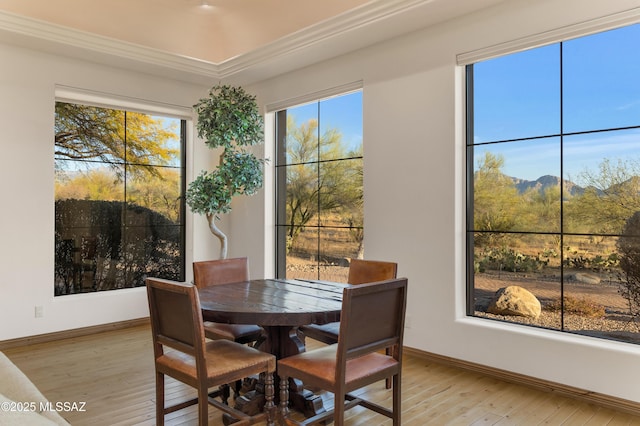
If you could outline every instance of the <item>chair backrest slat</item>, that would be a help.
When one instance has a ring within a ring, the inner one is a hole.
[[[194,283],[197,287],[202,288],[207,286],[232,283],[237,282],[249,281],[248,260],[245,256],[239,258],[235,258],[193,262]]]
[[[350,284],[355,284],[370,283],[397,278],[397,263],[391,262],[371,260],[351,259],[349,269],[347,282]]]
[[[348,359],[356,357],[366,353],[397,345],[401,348],[403,339],[407,293],[407,278],[402,278],[367,284],[362,284],[344,289],[338,346],[338,363],[344,362]]]

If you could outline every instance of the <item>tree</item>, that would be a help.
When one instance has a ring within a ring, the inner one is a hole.
[[[289,165],[287,169],[287,191],[286,204],[289,244],[292,246],[301,230],[313,219],[320,220],[322,212],[322,218],[326,222],[332,212],[338,217],[342,225],[349,226],[353,238],[359,244],[358,251],[361,251],[362,235],[362,202],[363,198],[362,185],[363,174],[361,161],[354,162],[355,167],[344,158],[362,157],[362,147],[353,152],[348,152],[342,140],[342,133],[337,129],[328,129],[322,134],[318,136],[318,120],[312,119],[298,126],[293,115],[287,115],[287,132],[286,151]],[[320,161],[318,160],[341,160],[339,161]]]
[[[159,168],[158,176],[150,177],[146,179],[136,179],[132,183],[127,191],[127,199],[129,203],[134,203],[139,206],[147,208],[161,214],[170,220],[176,223],[179,221],[180,214],[181,186],[180,172],[172,168]]]
[[[531,217],[526,220],[528,224],[538,223],[540,228],[548,230],[549,225],[559,227],[560,219],[560,215],[561,193],[559,185],[553,185],[542,189],[536,188],[531,188],[527,193],[523,194],[523,198],[527,201],[523,214],[527,214]]]
[[[106,167],[93,169],[83,172],[74,173],[71,177],[58,172],[55,186],[55,200],[62,199],[96,200],[109,201],[122,201],[124,198],[124,186],[118,183],[118,178]]]
[[[554,250],[559,250],[561,241],[560,235],[561,213],[561,204],[562,200],[561,193],[560,184],[556,185],[551,185],[545,188],[533,187],[520,196],[524,200],[520,205],[517,215],[524,226],[531,230],[538,230],[551,233],[542,238],[544,240],[551,239]],[[531,235],[530,238],[536,238]]]
[[[361,260],[364,256],[364,248],[363,244],[364,240],[364,213],[363,209],[364,195],[364,191],[363,182],[364,178],[363,161],[358,161],[352,171],[352,177],[347,179],[348,184],[347,193],[350,194],[346,199],[347,203],[343,216],[343,220],[349,227],[349,232],[353,240],[358,244],[356,257]],[[361,144],[357,150],[350,154],[351,157],[363,157],[362,146]]]
[[[120,165],[124,163],[142,165],[166,165],[177,156],[178,150],[169,146],[167,142],[178,139],[174,129],[166,127],[162,119],[156,119],[147,114],[61,102],[57,102],[55,108],[55,158],[60,159],[92,161],[98,160],[111,165],[118,177],[122,179],[123,169]],[[157,169],[152,167],[136,167],[133,173],[144,174],[157,174]]]
[[[194,107],[198,117],[197,126],[198,136],[204,139],[209,148],[223,148],[217,168],[213,172],[204,171],[190,184],[186,193],[186,202],[194,213],[206,215],[210,230],[221,242],[220,259],[227,257],[227,237],[217,226],[215,222],[221,213],[230,212],[232,198],[237,195],[253,195],[262,187],[264,159],[259,159],[251,152],[243,147],[262,143],[264,139],[263,119],[259,112],[254,96],[247,94],[242,88],[222,85],[211,88],[208,98],[202,98]]]
[[[478,170],[474,175],[474,186],[473,190],[474,200],[474,229],[478,231],[510,231],[516,226],[517,210],[518,204],[521,200],[513,179],[503,174],[502,169],[505,159],[501,156],[486,152],[484,157],[478,161]],[[476,246],[492,246],[502,239],[498,233],[478,233],[474,239]]]
[[[179,139],[174,125],[167,125],[163,119],[141,113],[67,103],[56,102],[55,137],[56,176],[56,199],[108,200],[119,201],[124,200],[124,186],[120,183],[124,177],[126,163],[128,202],[151,208],[174,220],[178,218],[180,194],[179,177],[171,168],[157,167],[170,164],[178,157],[179,149],[170,145]],[[75,162],[70,173],[65,172],[66,159]],[[77,165],[86,164],[85,170]]]
[[[580,176],[586,187],[584,194],[574,198],[566,210],[567,216],[571,218],[571,223],[581,228],[571,230],[588,233],[618,234],[623,229],[628,218],[640,210],[640,162],[636,160],[627,160],[619,159],[615,162],[605,158],[599,165],[599,171],[584,170]]]
[[[127,185],[127,203],[147,208],[164,216],[174,222],[179,221],[180,205],[180,172],[172,168],[160,168],[157,176],[153,176],[146,179],[133,179]],[[69,199],[99,201],[124,201],[124,186],[118,183],[113,173],[108,168],[104,167],[76,173],[70,176],[56,177],[55,188],[55,195],[56,201]]]

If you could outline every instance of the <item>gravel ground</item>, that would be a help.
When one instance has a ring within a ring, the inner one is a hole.
[[[544,306],[549,302],[560,298],[560,288],[559,277],[551,275],[508,274],[503,272],[499,275],[493,274],[476,274],[476,316],[558,330],[562,328],[560,313],[545,310]],[[591,317],[581,315],[569,314],[564,315],[564,330],[579,334],[640,344],[640,320],[630,317],[626,300],[619,295],[619,284],[603,279],[598,284],[580,282],[573,279],[565,279],[564,288],[565,294],[575,299],[586,299],[603,307],[606,313],[603,318]],[[535,319],[513,316],[494,315],[485,312],[485,308],[488,304],[490,299],[498,289],[510,285],[518,285],[532,292],[541,302],[543,310],[539,317]]]
[[[633,321],[629,315],[615,314],[617,315],[608,315],[603,318],[592,318],[576,315],[565,315],[564,319],[565,325],[565,331],[573,332],[577,334],[592,336],[640,344],[640,325],[637,321]],[[537,319],[528,318],[513,316],[495,315],[480,311],[476,311],[475,316],[494,319],[503,321],[529,325],[558,330],[561,328],[561,319],[559,313],[543,311]]]

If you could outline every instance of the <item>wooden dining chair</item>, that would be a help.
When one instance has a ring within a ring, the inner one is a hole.
[[[350,284],[361,284],[393,279],[397,278],[397,263],[391,262],[371,260],[351,259],[349,269],[347,282]],[[322,342],[328,344],[332,344],[338,342],[338,336],[340,325],[339,321],[325,324],[311,324],[300,327],[299,330],[305,338],[308,337]],[[387,380],[386,385],[387,389],[391,389],[391,381]],[[388,351],[392,350],[389,347]]]
[[[369,283],[386,280],[393,279],[397,277],[397,263],[393,262],[371,260],[351,259],[349,267],[347,283],[352,284],[358,284]]]
[[[347,282],[350,284],[361,284],[393,279],[397,277],[397,263],[371,260],[351,259],[349,269]],[[304,336],[320,341],[327,344],[332,344],[338,342],[338,334],[340,326],[339,322],[324,324],[311,324],[300,327],[299,330]]]
[[[216,285],[248,281],[249,277],[248,261],[247,257],[234,258],[193,262],[194,285],[199,288]],[[265,338],[265,332],[263,328],[254,324],[229,324],[204,321],[205,337],[212,340],[225,339],[244,344],[251,344],[257,348]],[[223,386],[220,390],[219,395],[224,403],[230,397],[229,387]],[[243,380],[238,380],[232,388],[236,398],[242,389]],[[256,384],[254,379],[247,383],[247,389],[251,389]]]
[[[337,343],[281,359],[277,363],[277,369],[280,380],[280,396],[279,411],[285,424],[308,425],[333,419],[336,426],[342,426],[345,411],[355,406],[360,405],[392,419],[394,426],[401,425],[401,375],[404,327],[407,293],[407,279],[403,278],[344,288],[339,337]],[[334,394],[334,409],[309,418],[299,423],[288,417],[289,378],[299,379],[307,386],[323,389]],[[352,391],[392,376],[392,409],[352,395]],[[396,348],[389,354],[380,351],[390,347]]]
[[[195,286],[189,284],[148,277],[146,281],[152,331],[156,377],[156,425],[164,425],[164,415],[198,403],[199,409],[199,425],[208,425],[208,404],[213,405],[242,424],[253,424],[266,419],[268,425],[274,425],[275,410],[273,376],[276,364],[276,360],[274,356],[242,344],[224,339],[209,341],[205,339],[199,296]],[[250,416],[208,396],[208,388],[219,386],[256,374],[265,374],[265,403],[264,411],[254,416]],[[198,397],[165,408],[165,375],[169,376],[197,389]],[[165,351],[165,347],[172,348]]]
[[[247,257],[193,262],[194,282],[195,286],[199,288],[203,288],[208,286],[247,281],[249,280],[248,261]],[[260,343],[264,335],[264,331],[262,327],[252,324],[225,324],[206,321],[204,324],[206,337],[213,340],[222,339],[232,340],[241,343]]]

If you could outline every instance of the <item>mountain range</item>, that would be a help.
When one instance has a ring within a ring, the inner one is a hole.
[[[515,184],[518,190],[521,194],[531,189],[537,189],[542,192],[549,187],[559,186],[561,180],[559,177],[550,175],[544,175],[534,181],[511,177]],[[569,192],[572,195],[582,195],[586,189],[579,186],[570,181],[564,181],[565,190]]]

